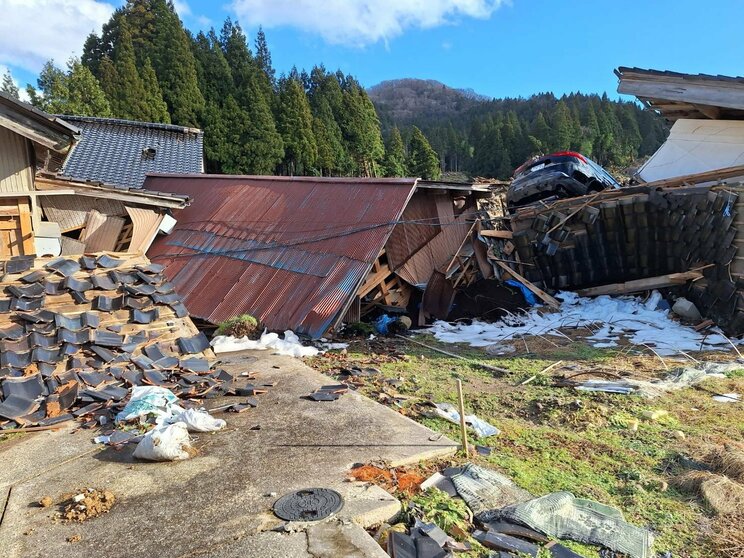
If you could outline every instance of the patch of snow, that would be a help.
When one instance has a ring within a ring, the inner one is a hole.
[[[547,311],[542,308],[532,308],[527,313],[509,315],[494,323],[474,321],[469,325],[455,324],[439,321],[434,323],[429,330],[439,341],[451,343],[467,343],[475,347],[483,347],[525,335],[564,336],[558,331],[562,328],[592,327],[596,331],[586,339],[596,347],[614,347],[622,336],[626,337],[630,343],[652,347],[661,356],[677,355],[683,352],[707,350],[721,350],[730,346],[729,340],[717,329],[702,333],[671,319],[669,309],[657,309],[663,297],[655,290],[646,302],[637,297],[619,297],[601,296],[594,298],[585,298],[571,292],[561,292],[556,296],[563,302],[557,311]]]
[[[279,335],[275,333],[264,332],[258,340],[252,340],[247,337],[238,338],[231,336],[216,336],[211,342],[211,346],[216,354],[246,350],[272,350],[277,354],[299,358],[317,355],[320,351],[315,347],[302,345],[297,335],[291,330],[284,331],[284,339],[280,339]]]

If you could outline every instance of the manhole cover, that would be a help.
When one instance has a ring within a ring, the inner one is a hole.
[[[311,488],[296,491],[288,494],[276,501],[273,507],[274,513],[282,519],[289,521],[314,521],[319,520],[339,511],[343,506],[343,500],[340,494],[334,490],[322,488]]]

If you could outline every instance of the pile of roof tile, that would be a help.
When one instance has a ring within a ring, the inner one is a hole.
[[[112,413],[122,406],[131,386],[150,385],[166,387],[181,397],[196,398],[220,395],[232,381],[232,376],[221,370],[212,370],[209,359],[213,357],[207,338],[194,327],[179,296],[162,274],[162,266],[152,264],[143,256],[101,254],[73,259],[18,256],[1,263],[0,296],[0,429],[53,424],[74,418]]]
[[[738,335],[744,333],[744,297],[737,295],[737,280],[730,275],[729,264],[737,253],[736,236],[737,194],[727,189],[717,189],[704,185],[661,189],[638,186],[555,202],[547,206],[531,206],[519,209],[512,218],[513,242],[521,262],[525,262],[524,275],[527,280],[548,289],[571,290],[687,271],[694,267],[703,268],[704,279],[696,281],[687,295],[728,333]]]

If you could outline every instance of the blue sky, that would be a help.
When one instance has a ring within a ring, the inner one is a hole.
[[[384,80],[406,77],[435,79],[457,88],[470,88],[489,97],[524,96],[548,90],[558,94],[574,91],[615,93],[616,83],[613,68],[623,65],[697,73],[744,75],[744,48],[740,30],[744,7],[741,0],[715,0],[706,4],[690,0],[623,1],[477,0],[229,0],[225,2],[205,0],[178,0],[175,5],[186,26],[195,31],[213,26],[219,28],[227,15],[239,20],[252,39],[258,24],[263,23],[277,71],[287,71],[294,65],[307,69],[318,63],[356,75],[367,87]],[[52,56],[60,63],[80,48],[86,34],[100,25],[121,1],[89,0],[0,0],[0,66],[9,67],[19,83],[33,82],[42,61]],[[27,21],[38,23],[29,28]]]

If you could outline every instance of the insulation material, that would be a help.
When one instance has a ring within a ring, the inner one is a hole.
[[[639,176],[647,182],[730,167],[744,164],[744,121],[682,119],[675,122],[668,138],[657,151],[638,171]]]
[[[158,232],[158,231],[165,216],[150,209],[147,209],[127,206],[125,209],[132,222],[133,227],[132,238],[128,250],[144,253],[148,250]]]
[[[104,215],[95,210],[91,210],[88,215],[84,232],[80,239],[84,241],[86,252],[111,251],[115,250],[117,242],[124,225],[124,219],[119,217]]]
[[[616,347],[620,337],[626,337],[631,344],[650,346],[661,356],[677,355],[683,352],[713,350],[724,350],[731,347],[729,340],[717,330],[710,332],[698,332],[670,318],[669,310],[656,309],[662,297],[656,290],[647,302],[635,297],[618,297],[601,296],[593,299],[579,297],[576,293],[563,292],[556,295],[564,301],[558,311],[545,311],[537,307],[522,315],[510,315],[497,322],[489,323],[473,321],[471,325],[436,322],[430,330],[439,341],[451,343],[468,343],[472,346],[482,347],[527,335],[548,335],[561,336],[560,329],[593,326],[596,332],[585,340],[598,348]]]
[[[124,205],[119,200],[73,195],[61,195],[59,196],[44,196],[39,198],[42,209],[47,220],[59,223],[62,233],[79,229],[85,226],[88,211],[95,210],[102,214],[122,217],[127,215]]]

